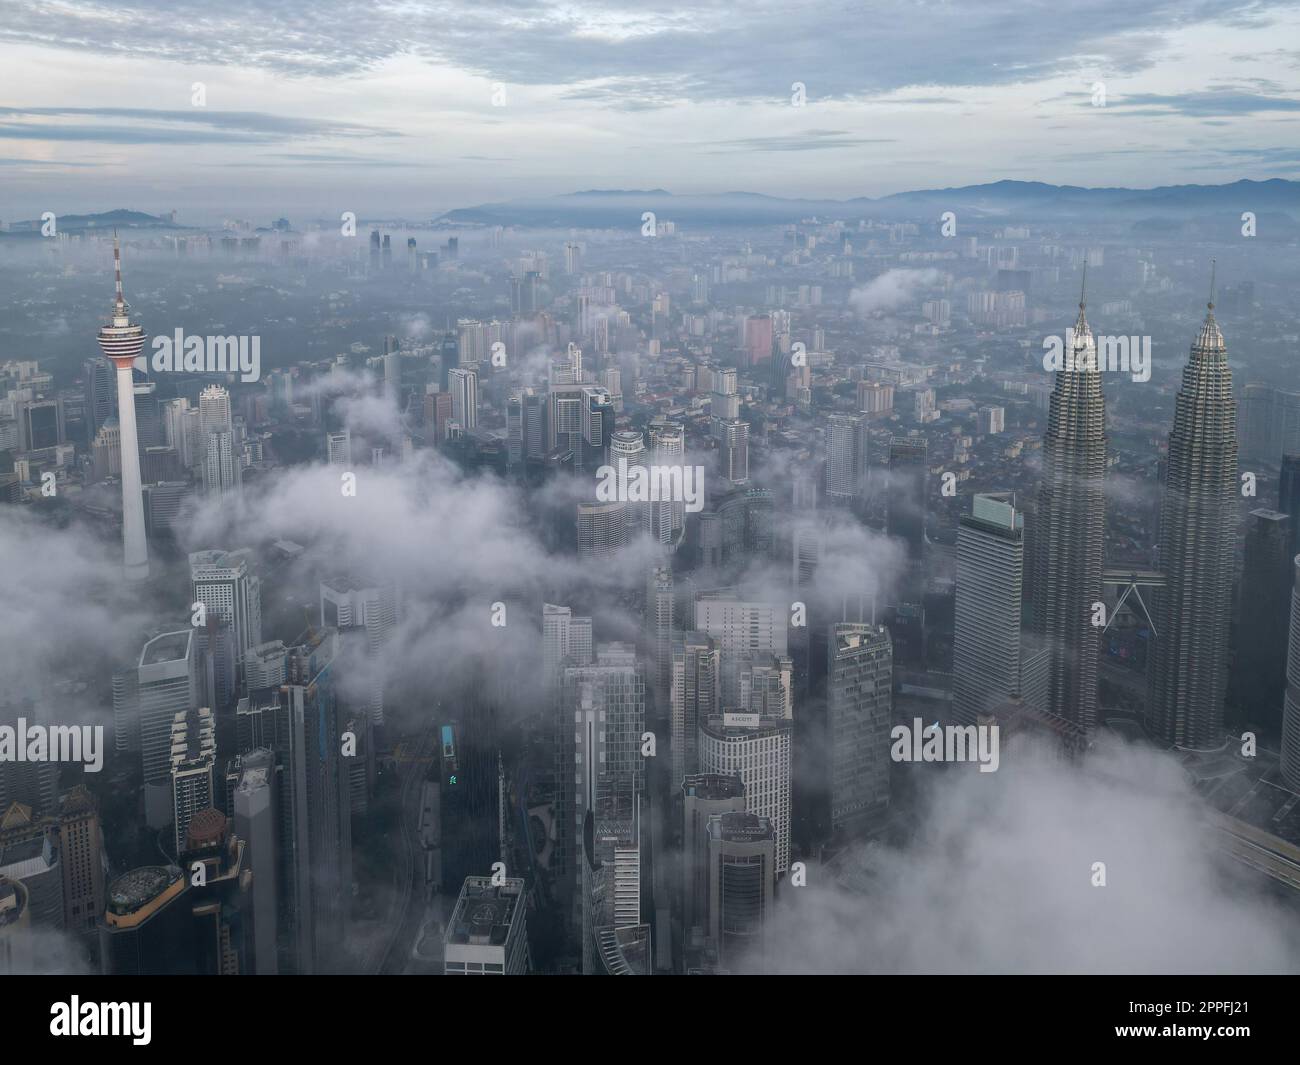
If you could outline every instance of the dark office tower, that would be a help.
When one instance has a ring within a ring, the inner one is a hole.
[[[449,237],[447,244],[448,257],[451,259],[458,259],[459,242],[458,237]]]
[[[668,566],[655,566],[648,573],[644,617],[645,651],[649,667],[646,674],[647,688],[660,712],[667,707],[670,700],[674,636],[673,615],[673,573]]]
[[[1193,343],[1176,401],[1161,511],[1160,561],[1167,583],[1157,598],[1155,622],[1157,643],[1148,718],[1153,731],[1178,747],[1200,749],[1219,745],[1222,737],[1238,499],[1236,413],[1224,340],[1209,303],[1205,321]]]
[[[413,274],[417,272],[417,243],[416,239],[412,237],[407,239],[407,263],[408,271]]]
[[[382,268],[386,271],[390,270],[392,266],[392,254],[391,239],[390,235],[384,235],[382,239]]]
[[[1263,508],[1251,512],[1245,538],[1243,568],[1240,582],[1236,651],[1232,668],[1234,697],[1242,724],[1261,725],[1270,735],[1278,735],[1286,676],[1286,650],[1290,611],[1291,537],[1290,520],[1285,514]]]
[[[228,833],[225,816],[209,808],[196,817],[187,835],[181,866],[156,866],[137,868],[120,876],[109,885],[106,910],[99,928],[100,964],[103,975],[237,975],[250,970],[245,940],[247,916],[244,842]],[[202,872],[193,869],[195,862],[203,866]]]
[[[616,413],[609,393],[604,388],[584,387],[583,392],[582,443],[580,450],[580,470],[592,473],[609,461],[610,448],[613,438]]]
[[[254,874],[250,902],[253,925],[252,955],[253,969],[259,976],[277,974],[278,862],[276,843],[276,828],[278,817],[276,759],[273,751],[264,748],[251,751],[240,758],[238,781],[233,794],[234,833],[246,842],[248,866]]]
[[[183,899],[189,881],[176,866],[150,866],[133,869],[109,883],[106,913],[99,928],[99,951],[101,971],[104,975],[191,975],[196,973],[194,959],[189,952],[190,915]]]
[[[89,447],[99,429],[116,409],[115,381],[113,368],[107,361],[100,359],[91,359],[84,362],[85,390],[84,404],[86,433],[85,444]]]
[[[890,536],[902,538],[905,542],[909,560],[918,563],[922,558],[926,517],[928,458],[926,441],[920,437],[893,437],[889,446],[889,464],[890,476],[887,507],[887,530]]]
[[[524,436],[523,391],[516,390],[510,394],[506,406],[507,444],[507,466],[513,469],[522,465],[524,458]]]
[[[246,842],[230,831],[229,819],[217,809],[209,807],[196,813],[188,825],[179,860],[190,882],[181,902],[186,903],[190,918],[190,952],[197,972],[206,975],[227,975],[256,974],[250,893],[253,879],[248,867]]]
[[[703,929],[707,923],[709,908],[709,864],[707,827],[712,817],[729,812],[743,812],[745,808],[745,788],[740,776],[714,774],[688,774],[681,784],[684,805],[682,866],[684,875],[683,914],[683,930],[688,937],[696,926]]]
[[[1300,792],[1300,557],[1293,562],[1291,606],[1286,674],[1287,678],[1283,715],[1281,768],[1284,778],[1292,789]]]
[[[1102,600],[1102,558],[1105,521],[1104,473],[1106,461],[1105,407],[1094,339],[1084,313],[1085,303],[1081,298],[1078,317],[1065,346],[1066,366],[1056,373],[1043,449],[1043,476],[1035,517],[1034,625],[1045,641],[1048,652],[1046,687],[1047,710],[1090,732],[1097,725],[1097,671],[1100,628],[1093,625],[1093,604]]]
[[[775,879],[775,829],[771,819],[746,812],[729,812],[712,816],[706,827],[708,861],[709,897],[708,936],[717,949],[719,963],[725,970],[743,964],[761,969],[767,963],[766,936],[773,914]]]
[[[853,622],[844,622],[831,625],[828,643],[827,696],[827,735],[831,766],[829,780],[832,828],[851,832],[890,803],[890,734],[892,707],[892,667],[893,651],[889,632],[882,626]]]
[[[381,256],[381,236],[379,230],[376,229],[371,232],[369,240],[369,254],[371,267],[375,269],[379,269]]]
[[[1279,482],[1279,503],[1278,510],[1289,518],[1289,533],[1288,560],[1300,552],[1300,454],[1285,454],[1282,458]]]
[[[439,348],[439,374],[440,390],[445,393],[449,391],[449,375],[451,370],[459,365],[459,342],[456,332],[447,332],[440,343]]]
[[[289,653],[281,695],[288,718],[286,763],[288,772],[285,819],[293,836],[282,845],[289,859],[284,869],[291,925],[285,930],[292,948],[292,970],[302,975],[339,970],[348,926],[352,857],[350,782],[340,749],[347,714],[339,704],[334,671],[338,637],[337,630],[325,630]]]

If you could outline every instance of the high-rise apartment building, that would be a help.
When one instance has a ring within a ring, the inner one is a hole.
[[[176,713],[172,724],[170,753],[175,845],[177,856],[183,852],[190,823],[197,812],[216,805],[215,772],[216,744],[215,723],[211,709],[204,707]]]

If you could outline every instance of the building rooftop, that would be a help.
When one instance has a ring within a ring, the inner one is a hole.
[[[753,842],[766,839],[772,841],[775,837],[775,831],[770,818],[738,810],[712,816],[707,825],[708,836],[730,842]]]
[[[744,784],[739,776],[701,773],[686,776],[682,785],[684,795],[709,800],[719,800],[744,796]]]
[[[446,929],[445,943],[504,946],[515,917],[515,910],[522,902],[524,880],[510,877],[501,885],[493,885],[489,877],[468,877],[465,882]]]
[[[139,665],[144,666],[180,660],[187,657],[191,639],[191,632],[187,630],[159,635],[144,645]]]
[[[168,866],[148,866],[135,869],[121,875],[110,884],[108,907],[111,913],[128,914],[146,905],[161,894],[181,876],[180,869]]]

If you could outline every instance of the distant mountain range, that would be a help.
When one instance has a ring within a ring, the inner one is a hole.
[[[92,230],[131,229],[172,229],[183,228],[168,218],[125,209],[118,209],[95,214],[71,215],[56,215],[55,222],[58,231],[70,233]],[[10,222],[8,228],[8,235],[40,235],[43,223],[38,219]]]
[[[1008,180],[963,187],[903,192],[879,198],[860,197],[844,200],[784,198],[745,192],[698,196],[676,196],[664,190],[590,190],[549,198],[527,199],[456,209],[439,219],[448,224],[511,225],[538,228],[631,228],[639,226],[642,212],[654,212],[658,220],[707,225],[746,225],[794,222],[804,218],[906,220],[928,219],[948,209],[975,220],[1102,220],[1135,222],[1158,218],[1167,223],[1217,221],[1249,211],[1260,220],[1267,214],[1278,216],[1276,233],[1296,231],[1290,211],[1300,217],[1300,182],[1274,178],[1263,181],[1242,180],[1225,185],[1180,185],[1147,189],[1078,187]],[[1261,238],[1269,228],[1260,225]]]

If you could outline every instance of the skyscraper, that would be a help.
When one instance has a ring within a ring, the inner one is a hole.
[[[205,442],[205,455],[202,469],[204,489],[208,495],[223,496],[238,492],[241,484],[240,469],[235,455],[233,433],[226,431],[208,433]]]
[[[682,423],[656,418],[650,422],[649,431],[653,463],[666,466],[681,465],[685,457],[685,431]],[[675,535],[682,530],[684,522],[685,504],[683,500],[652,502],[652,517],[651,534],[653,539],[662,544],[671,543]]]
[[[192,628],[159,635],[146,643],[139,658],[137,690],[139,730],[146,804],[146,817],[151,827],[160,828],[168,824],[172,815],[171,762],[172,726],[176,715],[197,707],[200,685],[195,632]]]
[[[704,632],[684,632],[674,638],[672,646],[670,708],[672,773],[671,782],[675,785],[689,774],[695,774],[698,763],[698,724],[720,711],[720,653],[713,639]]]
[[[1286,653],[1290,611],[1292,563],[1290,518],[1284,513],[1262,508],[1251,511],[1245,537],[1242,572],[1239,587],[1238,624],[1230,684],[1242,724],[1261,725],[1271,736],[1279,734],[1286,679]]]
[[[577,503],[577,538],[580,557],[584,560],[607,560],[615,556],[626,543],[628,534],[627,503],[618,501],[602,503]]]
[[[1284,778],[1293,790],[1300,791],[1300,555],[1293,562],[1292,590],[1287,665],[1287,682],[1283,712],[1282,747],[1281,767]]]
[[[749,478],[749,423],[739,420],[733,420],[722,424],[722,434],[719,445],[719,473],[722,478],[732,484],[745,484]]]
[[[672,672],[673,636],[673,575],[670,567],[656,565],[648,573],[644,619],[645,649],[650,668],[647,673],[647,687],[659,705],[664,706],[669,700]]]
[[[1093,604],[1102,600],[1102,560],[1105,519],[1104,473],[1106,461],[1105,408],[1095,342],[1085,316],[1085,300],[1081,298],[1078,317],[1065,347],[1066,367],[1056,372],[1043,448],[1043,477],[1034,521],[1036,546],[1033,623],[1047,644],[1047,707],[1043,708],[1091,732],[1097,723],[1097,677],[1100,628],[1093,625]]]
[[[958,527],[953,658],[953,715],[960,724],[976,724],[980,714],[1021,691],[1021,626],[1024,538],[1023,514],[1017,511],[1009,494],[976,494],[970,514],[961,516]]]
[[[208,550],[190,553],[189,560],[193,601],[204,603],[206,611],[225,620],[234,632],[238,656],[242,659],[249,649],[262,643],[261,600],[260,580],[251,570],[249,563],[252,553],[245,549],[236,551]]]
[[[868,450],[867,416],[860,413],[851,415],[832,415],[828,420],[826,432],[826,499],[831,505],[851,506],[864,495],[867,470]]]
[[[720,962],[725,968],[741,961],[762,966],[766,959],[766,936],[773,914],[775,879],[775,831],[772,819],[745,812],[734,811],[712,815],[706,826],[708,862],[708,936],[716,945]]]
[[[478,390],[478,379],[476,370],[464,367],[457,367],[449,372],[449,388],[452,398],[452,417],[460,426],[463,432],[469,432],[477,427]]]
[[[129,306],[123,296],[119,241],[114,236],[115,300],[110,320],[98,331],[98,344],[116,369],[123,508],[124,571],[128,580],[142,580],[148,576],[149,570],[135,411],[133,368],[136,358],[140,356],[147,338],[141,324],[131,322]]]
[[[709,899],[709,863],[707,825],[714,815],[745,810],[744,786],[739,777],[704,774],[688,774],[682,782],[683,808],[683,929],[688,935],[695,926],[704,926],[708,919]]]
[[[1300,454],[1283,454],[1279,479],[1279,503],[1278,510],[1289,518],[1290,537],[1288,549],[1288,560],[1300,552]]]
[[[790,855],[791,813],[792,722],[786,719],[765,719],[756,714],[727,712],[701,722],[699,737],[700,773],[739,776],[743,782],[747,811],[771,819],[775,833],[775,871],[779,875],[788,871]]]
[[[827,695],[827,726],[830,757],[830,793],[832,829],[851,830],[889,804],[890,736],[892,706],[892,645],[887,629],[867,623],[843,622],[832,625],[828,642]]]
[[[645,686],[633,647],[614,643],[598,646],[595,665],[566,667],[557,719],[557,806],[558,812],[556,869],[572,896],[575,928],[589,909],[583,869],[584,831],[588,817],[619,819],[610,812],[615,808],[631,817],[645,787],[644,759],[641,753],[641,738],[645,725]]]
[[[890,484],[887,511],[887,530],[889,535],[903,539],[906,545],[909,560],[914,563],[920,560],[923,554],[927,507],[926,479],[928,471],[928,448],[925,438],[917,437],[892,437],[889,447]]]
[[[507,878],[498,884],[491,877],[473,876],[465,879],[444,935],[444,975],[521,975],[527,973],[530,965],[526,929],[526,900],[525,881],[521,878]]]
[[[609,447],[609,462],[615,471],[620,470],[620,461],[626,464],[627,475],[629,479],[637,477],[636,470],[647,467],[647,451],[642,433],[634,430],[618,430],[611,433]],[[650,530],[653,507],[660,505],[647,499],[627,502],[626,519],[628,525],[627,536],[632,540]]]
[[[547,688],[558,684],[563,670],[570,665],[584,666],[590,664],[593,651],[591,617],[574,617],[570,607],[543,603],[543,676]]]
[[[1157,597],[1155,666],[1152,675],[1149,723],[1155,732],[1178,747],[1200,749],[1219,745],[1222,737],[1238,501],[1236,413],[1224,340],[1209,303],[1204,323],[1192,345],[1176,401],[1161,511],[1160,560],[1167,584]]]
[[[322,582],[320,588],[321,626],[340,629],[341,633],[351,629],[365,630],[364,644],[371,674],[368,685],[371,693],[369,708],[370,719],[377,727],[384,724],[384,678],[387,672],[383,662],[384,651],[397,627],[399,608],[396,586],[390,581],[368,582],[346,576]]]
[[[176,855],[183,853],[190,823],[198,812],[213,807],[217,801],[214,772],[216,752],[215,724],[211,709],[204,707],[176,713],[171,730],[171,767]]]
[[[298,974],[335,971],[342,965],[350,913],[349,890],[352,874],[351,789],[340,740],[345,728],[345,708],[340,705],[335,674],[338,632],[326,629],[290,652],[281,696],[288,718],[283,752],[288,778],[284,823],[290,836],[285,845],[284,890],[291,901],[286,910],[291,955],[285,959]]]
[[[252,946],[255,970],[260,975],[274,975],[277,971],[278,858],[276,853],[277,809],[277,788],[275,756],[270,749],[259,749],[241,756],[238,781],[233,797],[233,817],[235,834],[247,841],[247,857],[254,876],[250,902],[253,919],[254,938]]]

